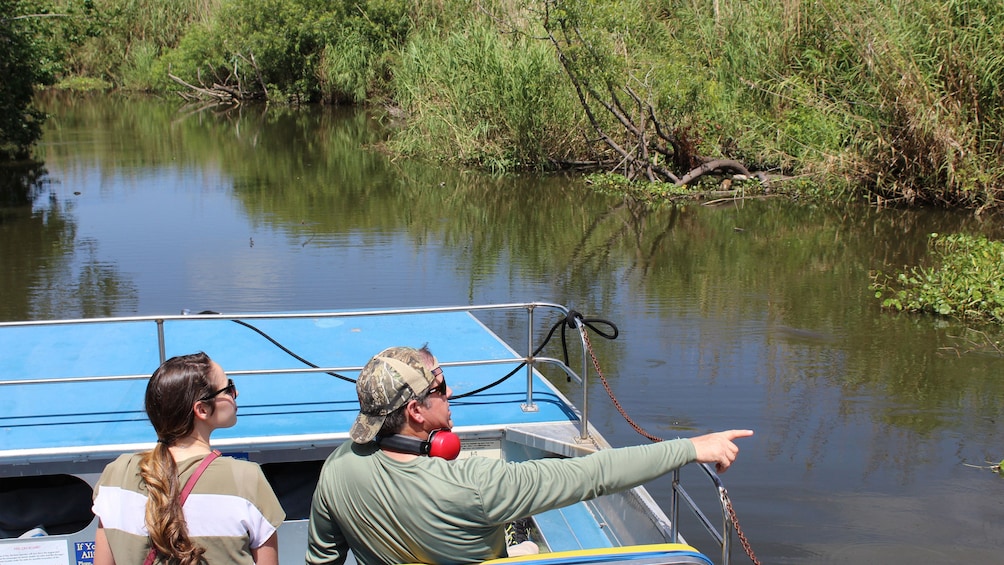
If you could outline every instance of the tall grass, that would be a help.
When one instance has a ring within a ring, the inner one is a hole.
[[[348,10],[338,26],[334,28],[326,41],[316,73],[323,99],[332,102],[361,103],[386,98],[388,78],[392,75],[398,52],[420,17],[418,13],[422,8],[410,2],[397,0],[384,2],[370,2],[361,10]]]
[[[576,140],[579,113],[560,66],[546,43],[518,34],[503,34],[489,21],[482,19],[461,29],[442,33],[432,28],[415,34],[406,45],[392,82],[395,98],[407,117],[408,128],[399,135],[393,145],[397,150],[411,154],[419,153],[439,159],[464,163],[498,171],[546,167],[549,159],[568,157]]]
[[[716,19],[693,19],[702,28],[702,42],[720,47],[705,61],[715,69],[738,106],[758,111],[777,126],[776,146],[800,170],[818,170],[842,176],[871,190],[876,200],[922,202],[972,206],[992,205],[998,198],[1004,166],[1002,144],[1004,92],[998,86],[1004,78],[1004,3],[981,0],[930,0],[905,3],[892,0],[781,2],[719,0],[720,11]],[[687,3],[687,8],[710,14],[711,3]]]

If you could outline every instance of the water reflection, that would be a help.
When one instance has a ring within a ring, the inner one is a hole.
[[[53,192],[47,192],[48,177],[42,163],[29,163],[0,170],[0,192],[3,196],[0,206],[0,255],[4,264],[0,274],[0,286],[4,300],[0,302],[0,315],[4,319],[19,319],[108,316],[135,307],[135,290],[128,281],[122,279],[112,263],[101,260],[96,253],[97,242],[93,239],[77,241],[72,203],[65,203]]]
[[[886,314],[867,289],[870,270],[894,271],[924,260],[928,232],[970,232],[1002,237],[1001,228],[965,214],[825,207],[770,200],[715,207],[656,204],[594,194],[576,182],[554,177],[497,178],[393,159],[378,151],[384,134],[372,115],[317,109],[238,108],[225,112],[189,112],[156,100],[53,100],[42,151],[49,179],[28,198],[3,206],[1,317],[10,319],[212,310],[228,311],[374,307],[550,300],[618,323],[620,340],[592,339],[612,387],[636,423],[655,435],[670,437],[726,427],[753,427],[758,434],[744,445],[739,465],[725,477],[751,540],[764,563],[840,562],[846,548],[862,562],[906,563],[911,550],[941,552],[935,530],[964,558],[981,559],[1004,544],[999,504],[971,493],[1001,488],[999,477],[965,466],[1004,456],[999,428],[1004,395],[996,351],[973,352],[964,327],[935,318]],[[597,386],[589,398],[595,425],[616,445],[642,442]],[[525,339],[512,322],[501,330],[519,344]],[[901,519],[916,508],[930,528]],[[666,502],[669,483],[652,484],[654,496]],[[578,388],[557,380],[574,399]]]
[[[43,181],[47,171],[43,163],[32,161],[22,162],[4,163],[0,168],[0,206],[5,210],[12,208],[30,205],[42,190]]]

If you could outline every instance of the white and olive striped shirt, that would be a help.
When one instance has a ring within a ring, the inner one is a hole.
[[[286,517],[277,498],[257,464],[222,456],[210,464],[196,483],[183,508],[189,535],[194,543],[206,549],[205,560],[214,565],[254,563],[249,550],[258,548],[268,540]],[[150,545],[145,519],[147,488],[140,475],[141,454],[124,454],[106,467],[95,487],[93,513],[100,518],[116,564],[141,564],[149,553]],[[202,456],[178,462],[179,480],[183,486],[202,461]]]

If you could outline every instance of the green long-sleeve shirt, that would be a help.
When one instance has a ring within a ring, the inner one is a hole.
[[[604,450],[582,457],[511,462],[479,457],[451,461],[425,456],[406,462],[395,461],[373,445],[342,444],[324,463],[314,495],[309,525],[306,564],[342,564],[350,547],[359,565],[394,565],[404,563],[454,564],[474,563],[505,556],[504,525],[513,520],[640,485],[695,460],[697,454],[691,440],[682,439],[639,446]]]

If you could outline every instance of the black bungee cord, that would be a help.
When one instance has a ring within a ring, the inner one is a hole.
[[[583,318],[581,314],[574,310],[570,310],[568,314],[554,324],[540,345],[532,353],[535,358],[548,344],[559,327],[561,328],[562,359],[565,365],[569,366],[569,357],[566,333],[568,329],[577,329],[580,323],[605,339],[614,340],[619,336],[619,331],[616,325],[608,320],[597,318]],[[259,328],[253,325],[238,319],[230,320],[252,330],[295,359],[312,368],[319,369],[320,367],[294,352]],[[518,366],[502,377],[495,381],[477,389],[452,397],[453,400],[471,396],[492,388],[506,381],[527,365],[522,361]],[[331,371],[324,371],[329,375],[354,384],[356,380]],[[219,315],[219,312],[205,310],[198,315]],[[609,332],[599,329],[596,325],[602,325],[610,328]],[[571,377],[566,377],[569,382]]]
[[[542,342],[533,352],[532,356],[536,357],[550,341],[557,329],[561,327],[561,339],[564,365],[569,366],[569,360],[566,329],[577,329],[577,320],[604,338],[612,340],[618,337],[619,331],[615,324],[607,320],[595,318],[585,319],[577,311],[571,310],[567,315],[553,324],[547,335]],[[494,387],[509,379],[519,371],[526,366],[526,362],[521,362],[517,367],[499,379],[478,389],[453,397],[458,399],[474,395]],[[612,333],[607,333],[596,328],[594,324],[605,324],[612,329]],[[570,382],[570,377],[566,376],[566,380]]]
[[[312,368],[320,369],[320,367],[297,354],[282,344],[259,328],[253,325],[238,319],[232,319],[231,321],[250,329],[262,336],[281,350],[297,360]],[[331,371],[325,371],[325,373],[350,383],[355,383],[356,380]],[[221,313],[207,310],[198,313],[201,315],[218,315]]]

